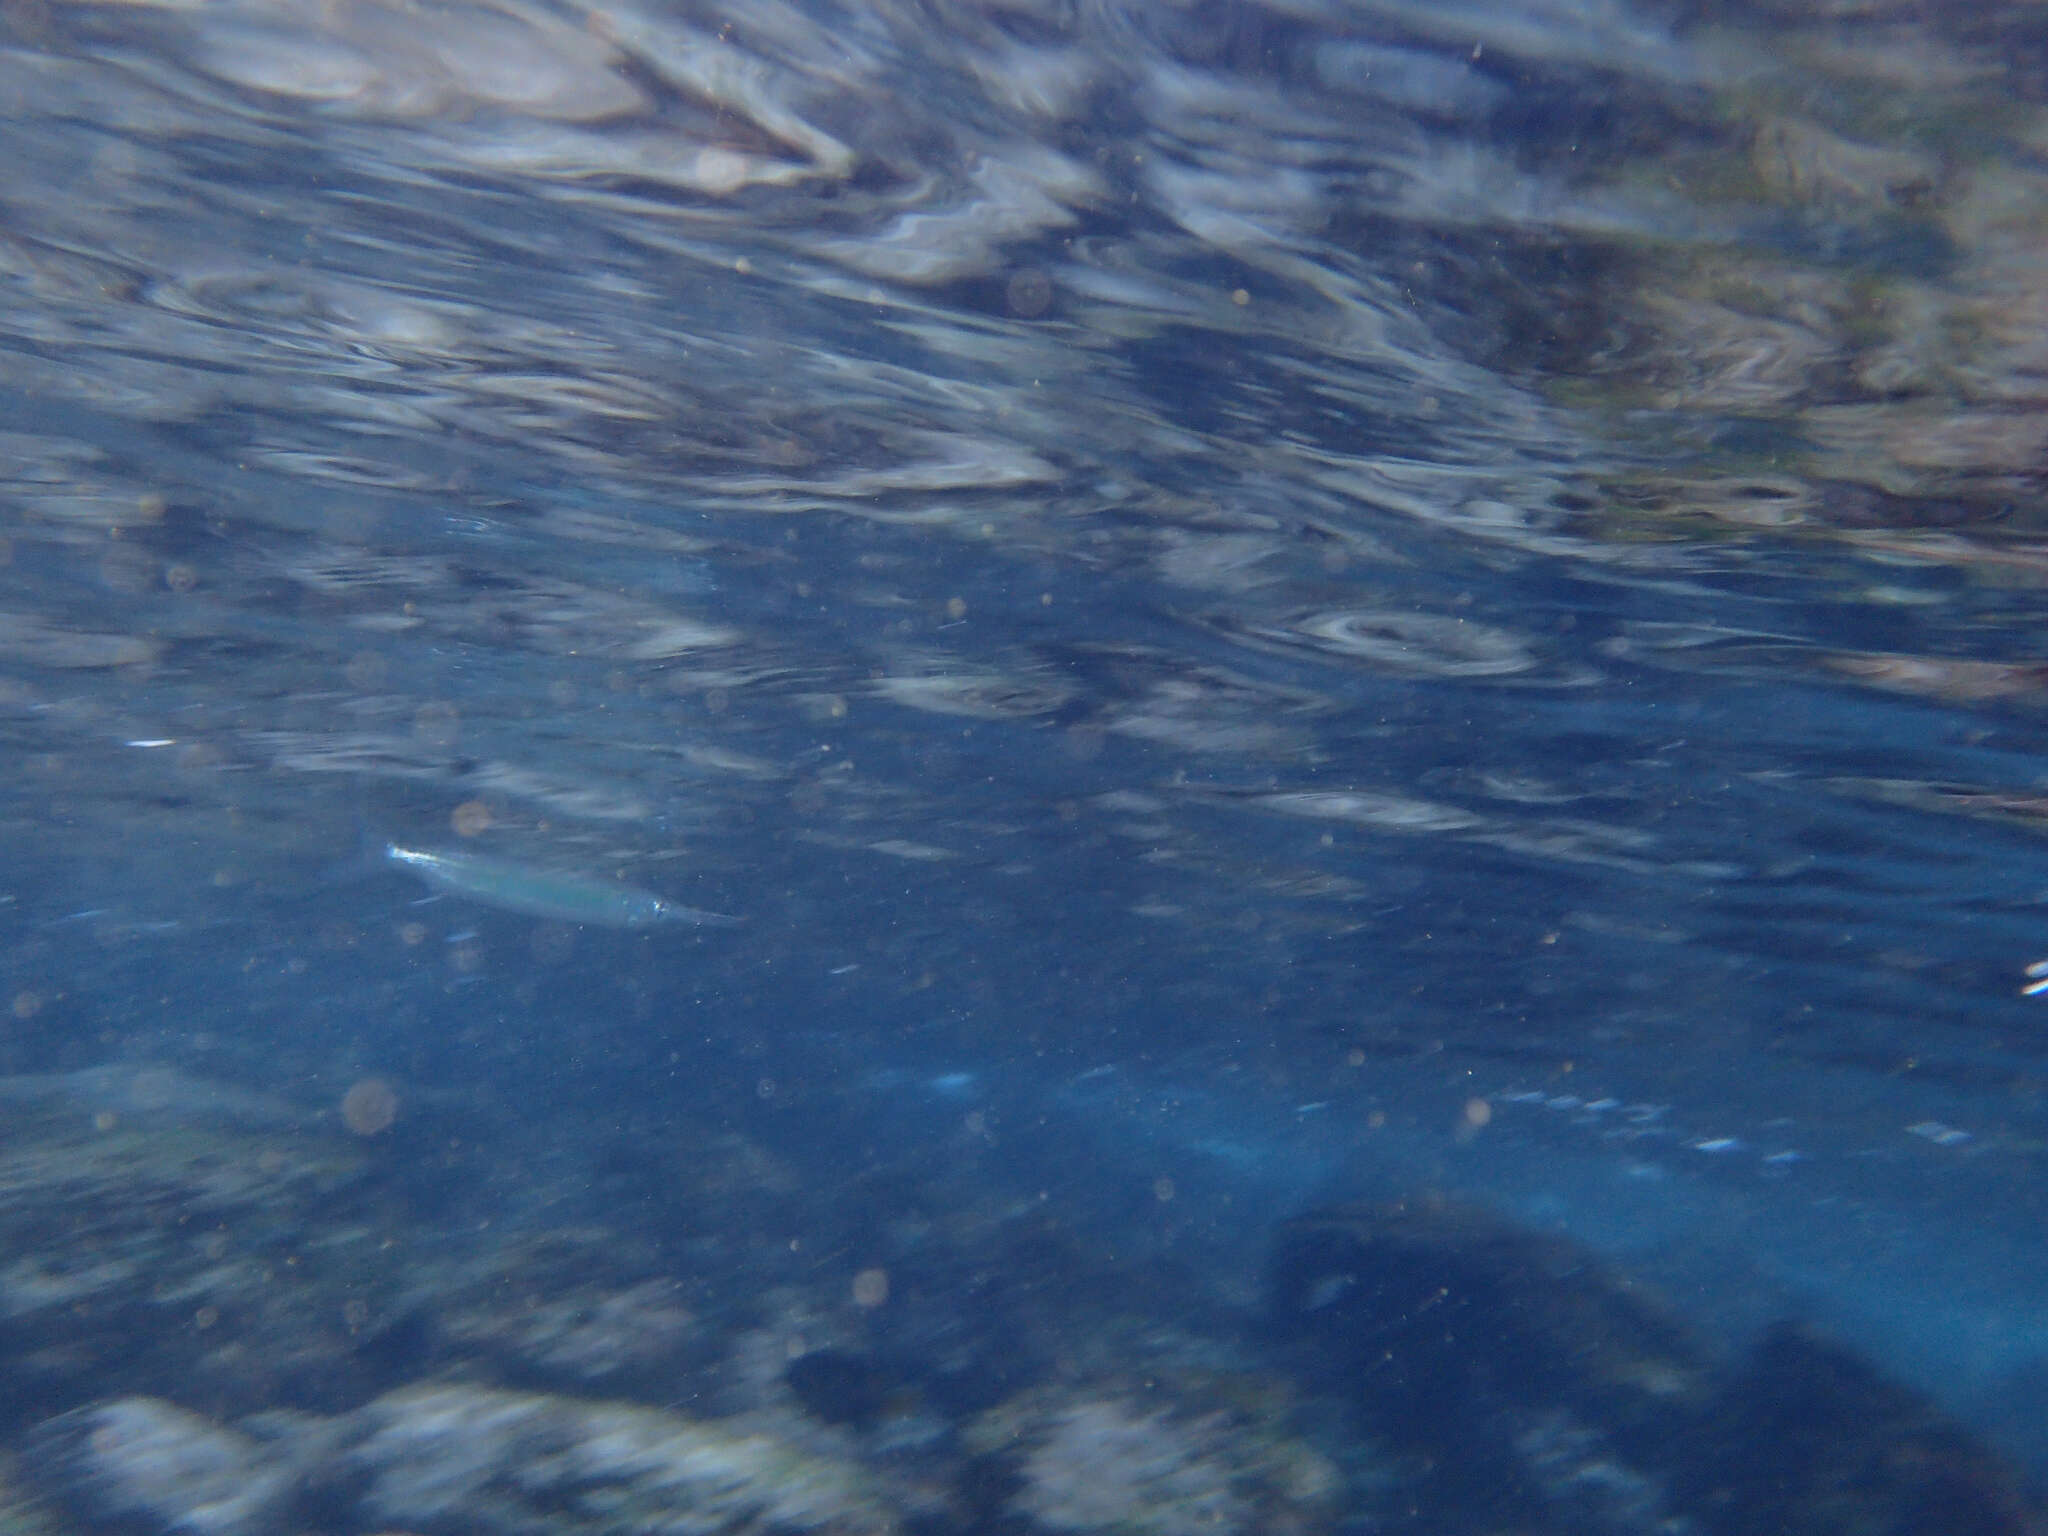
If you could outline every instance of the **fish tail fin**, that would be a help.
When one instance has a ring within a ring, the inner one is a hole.
[[[745,917],[680,905],[663,901],[663,916],[669,921],[704,927],[735,927],[745,923]]]

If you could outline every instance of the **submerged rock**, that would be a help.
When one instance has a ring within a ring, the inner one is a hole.
[[[1677,1480],[1686,1503],[1702,1508],[1715,1531],[1758,1535],[1783,1530],[1830,1536],[2045,1536],[2048,1518],[2029,1502],[2012,1472],[1916,1394],[1891,1382],[1845,1349],[1790,1325],[1772,1329],[1728,1389],[1697,1439],[1695,1454]]]
[[[1322,1213],[1286,1224],[1279,1236],[1271,1271],[1272,1307],[1282,1332],[1314,1343],[1321,1367],[1339,1373],[1371,1397],[1404,1437],[1465,1437],[1476,1407],[1525,1413],[1563,1406],[1634,1452],[1657,1452],[1688,1428],[1717,1386],[1703,1348],[1647,1290],[1606,1269],[1572,1243],[1515,1227],[1484,1212],[1458,1207],[1404,1206]]]
[[[449,1385],[414,1387],[379,1399],[349,1417],[353,1441],[327,1469],[325,1480],[364,1523],[423,1532],[459,1531],[474,1536],[530,1536],[534,1533],[662,1532],[667,1536],[762,1536],[789,1531],[854,1536],[895,1531],[897,1520],[879,1488],[857,1464],[801,1449],[740,1421],[702,1422],[647,1407]]]
[[[868,1352],[838,1348],[825,1348],[810,1351],[790,1361],[783,1377],[809,1414],[826,1423],[865,1426],[875,1422],[905,1390],[902,1377]]]
[[[69,1102],[18,1101],[0,1133],[0,1361],[14,1390],[0,1404],[0,1424],[17,1423],[30,1411],[137,1394],[176,1393],[195,1407],[226,1416],[278,1405],[333,1411],[392,1384],[392,1363],[367,1348],[395,1316],[417,1254],[386,1240],[407,1216],[369,1151],[331,1137],[188,1118],[170,1110],[132,1117],[127,1109],[76,1115]]]
[[[666,1536],[882,1536],[900,1524],[882,1486],[853,1462],[798,1448],[758,1424],[696,1421],[649,1407],[435,1384],[392,1392],[341,1418],[269,1414],[229,1428],[156,1398],[128,1398],[61,1415],[29,1435],[20,1462],[34,1484],[84,1521],[130,1531],[188,1536],[258,1536],[298,1528],[459,1533],[467,1536],[596,1536],[600,1533],[659,1532]]]
[[[1334,1529],[1343,1484],[1337,1467],[1280,1424],[1273,1405],[1249,1390],[1239,1394],[1153,1382],[1085,1385],[1033,1392],[980,1417],[966,1436],[969,1447],[985,1454],[978,1486],[984,1516],[1004,1531],[1098,1532],[1132,1536],[1227,1536],[1232,1533],[1311,1532]]]
[[[129,1398],[70,1412],[43,1425],[30,1437],[20,1459],[30,1478],[83,1520],[148,1531],[182,1531],[197,1536],[260,1536],[278,1529],[296,1491],[296,1473],[269,1448],[256,1439],[156,1398]]]
[[[1283,1225],[1272,1260],[1270,1295],[1275,1331],[1299,1352],[1303,1373],[1349,1405],[1364,1433],[1414,1461],[1420,1501],[1452,1524],[1629,1535],[1682,1529],[1665,1488],[1665,1469],[1712,1396],[1714,1384],[1701,1352],[1661,1307],[1573,1246],[1466,1207],[1402,1206],[1326,1211]]]
[[[1270,1294],[1276,1328],[1302,1351],[1304,1371],[1356,1411],[1364,1427],[1430,1467],[1421,1495],[1454,1522],[1621,1536],[2045,1536],[2048,1522],[2011,1471],[1923,1400],[1840,1347],[1788,1326],[1772,1331],[1740,1370],[1722,1369],[1652,1296],[1571,1244],[1472,1209],[1398,1206],[1322,1212],[1285,1225],[1274,1251]]]
[[[617,1397],[662,1397],[713,1357],[716,1343],[680,1282],[660,1273],[626,1241],[604,1231],[563,1229],[522,1235],[451,1270],[432,1302],[439,1343],[446,1351],[513,1385]]]

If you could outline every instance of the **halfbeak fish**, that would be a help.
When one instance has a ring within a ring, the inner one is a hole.
[[[599,877],[565,872],[465,851],[413,849],[392,843],[384,850],[388,861],[403,866],[439,890],[499,909],[566,923],[632,929],[671,924],[730,926],[742,921],[737,917],[680,905],[645,889]]]

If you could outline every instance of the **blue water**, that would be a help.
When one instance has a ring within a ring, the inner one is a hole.
[[[53,1124],[339,1147],[404,1193],[390,1232],[622,1231],[739,1337],[751,1290],[915,1264],[932,1226],[966,1265],[1025,1211],[1073,1247],[1031,1304],[1088,1336],[1102,1275],[1146,1273],[1143,1307],[1199,1332],[1256,1316],[1277,1223],[1321,1206],[1444,1199],[1573,1243],[1653,1287],[1719,1361],[1789,1317],[1911,1387],[2033,1479],[2048,1480],[2048,997],[2023,992],[2048,946],[2042,599],[2039,20],[2013,7],[1950,17],[1606,6],[443,7],[226,5],[10,9],[0,21],[9,154],[0,171],[0,722],[7,748],[0,1089],[31,1149]],[[469,852],[744,920],[732,929],[564,924],[425,884],[374,856],[388,843]],[[189,1406],[228,1422],[279,1404],[331,1413],[466,1362],[446,1324],[320,1393],[227,1372]],[[6,1338],[52,1414],[123,1389],[117,1370],[51,1367],[63,1325],[25,1303]],[[6,1239],[76,1263],[63,1181]],[[335,1218],[263,1197],[265,1229],[311,1252]],[[365,1130],[341,1104],[367,1078],[395,1094],[394,1123]],[[121,1325],[176,1362],[170,1304]],[[758,1268],[812,1238],[809,1279]],[[405,1316],[445,1314],[429,1265]]]

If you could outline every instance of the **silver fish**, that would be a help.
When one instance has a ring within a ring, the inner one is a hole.
[[[645,889],[605,878],[555,870],[464,851],[413,849],[392,843],[385,850],[387,859],[408,869],[439,890],[504,910],[567,923],[630,929],[677,923],[724,926],[739,923],[738,917],[680,905]]]

